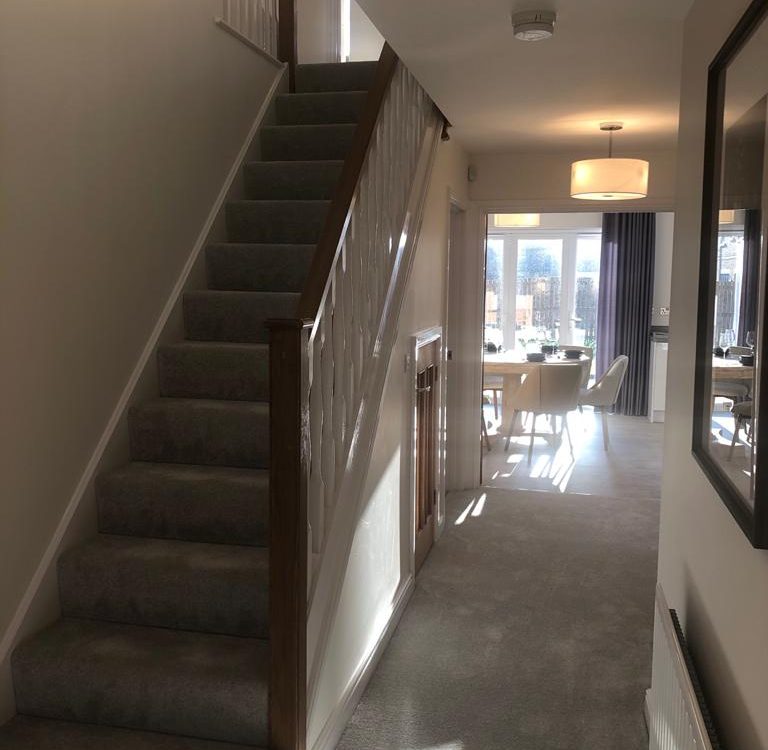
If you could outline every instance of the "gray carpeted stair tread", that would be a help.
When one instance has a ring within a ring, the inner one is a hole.
[[[332,200],[343,166],[343,160],[290,160],[288,161],[264,161],[247,163],[244,168],[245,194],[248,199],[257,200],[267,199],[296,200]]]
[[[253,468],[267,468],[269,460],[269,404],[264,402],[224,401],[212,400],[159,398],[131,407],[128,417],[132,460]]]
[[[186,336],[188,340],[251,343],[268,343],[269,337],[266,321],[273,318],[290,318],[295,316],[300,294],[291,293],[208,290],[185,292],[183,303]]]
[[[283,125],[290,124],[323,124],[356,123],[362,112],[368,92],[364,91],[331,91],[329,92],[317,92],[282,94],[276,98],[276,113],[278,123]]]
[[[310,125],[286,125],[266,126],[261,129],[261,158],[265,161],[318,160],[342,160],[346,155],[352,142],[356,128],[356,124],[314,124]]]
[[[166,397],[196,398],[226,400],[267,400],[269,395],[269,348],[267,344],[243,344],[239,343],[187,341],[159,347],[157,357],[160,395]]]
[[[268,549],[260,547],[116,536],[102,534],[62,555],[58,563],[60,597],[63,616],[258,638],[268,638]]]
[[[355,91],[368,90],[372,85],[377,65],[377,61],[363,61],[365,62],[303,64],[296,66],[295,89],[297,93],[332,91]]]
[[[208,288],[212,290],[240,291],[302,292],[315,251],[315,245],[258,244],[250,243],[216,243],[206,247],[206,257]]]
[[[96,486],[99,526],[101,533],[219,543],[264,545],[268,543],[269,491],[269,471],[238,468],[138,462],[132,462],[98,477]]]
[[[226,207],[226,216],[228,240],[232,242],[267,244],[316,244],[323,226],[330,203],[330,200],[241,200],[229,202]]]
[[[259,750],[253,746],[240,745],[188,738],[172,735],[56,720],[18,715],[0,729],[0,750]]]
[[[158,732],[250,745],[267,745],[268,644],[265,640],[84,620],[64,619],[18,646],[13,655],[12,663],[17,709],[19,714]]]

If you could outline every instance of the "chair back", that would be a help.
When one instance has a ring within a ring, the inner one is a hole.
[[[616,401],[628,368],[629,358],[625,355],[620,355],[615,358],[601,378],[598,381],[588,392],[588,403],[594,406],[612,406]]]
[[[589,359],[581,363],[583,371],[582,387],[586,387],[589,382],[594,351],[592,347],[582,345],[558,344],[559,351],[563,351],[568,349],[579,350]]]
[[[543,366],[536,366],[526,373],[519,388],[515,392],[510,406],[514,410],[530,412],[541,413],[541,402],[540,371]]]
[[[564,364],[545,364],[540,367],[540,412],[548,414],[562,414],[577,408],[583,373],[582,365],[578,363]]]

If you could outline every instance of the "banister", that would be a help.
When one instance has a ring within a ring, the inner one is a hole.
[[[398,61],[398,57],[390,45],[385,42],[379,59],[373,83],[370,89],[349,151],[347,155],[327,217],[317,245],[305,286],[298,305],[298,318],[315,320],[318,315],[337,255],[340,251],[342,239],[352,211],[354,197],[380,110]]]
[[[278,59],[288,65],[290,91],[295,91],[295,74],[298,56],[297,47],[297,7],[296,0],[279,0],[278,49]]]
[[[272,320],[267,323],[270,330],[270,456],[269,587],[270,656],[269,696],[269,750],[304,750],[306,743],[306,692],[307,548],[307,439],[308,379],[306,350],[311,321],[291,320]],[[279,414],[272,414],[273,409],[279,410]]]

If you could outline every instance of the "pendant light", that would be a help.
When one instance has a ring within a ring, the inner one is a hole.
[[[600,129],[609,134],[609,147],[608,158],[582,160],[571,163],[571,197],[586,200],[627,200],[647,197],[649,166],[647,161],[639,159],[613,158],[613,133],[623,128],[623,122],[605,122],[600,124]]]

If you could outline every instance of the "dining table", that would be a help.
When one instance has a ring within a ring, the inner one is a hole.
[[[712,356],[712,380],[754,380],[754,366],[748,365],[743,365],[738,358],[729,358]]]
[[[543,362],[529,362],[524,354],[514,350],[494,353],[485,352],[483,362],[484,374],[502,376],[503,380],[502,389],[502,418],[501,433],[505,435],[511,432],[512,411],[507,405],[511,404],[517,391],[522,383],[524,376],[543,365],[570,364],[578,363],[584,368],[589,368],[591,364],[591,358],[585,355],[578,358],[566,358],[562,352],[546,356]]]

